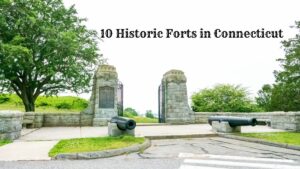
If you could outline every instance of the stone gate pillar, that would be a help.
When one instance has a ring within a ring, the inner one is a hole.
[[[93,126],[100,126],[107,125],[107,122],[112,118],[110,117],[118,116],[117,103],[118,76],[115,67],[110,65],[100,65],[95,73],[91,99],[90,101],[91,103],[91,108],[94,115],[92,123]]]
[[[183,71],[177,70],[170,70],[164,74],[161,84],[159,88],[159,121],[161,122],[177,124],[193,123],[194,122],[194,118],[193,113],[190,108],[188,104],[187,90],[186,83],[187,80],[185,76]]]

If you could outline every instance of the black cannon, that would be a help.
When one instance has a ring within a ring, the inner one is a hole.
[[[228,123],[231,127],[244,126],[254,126],[258,123],[257,122],[256,118],[250,118],[238,117],[222,116],[212,116],[208,118],[208,121],[210,125],[212,125],[212,121],[224,122],[228,122]]]
[[[133,130],[136,126],[136,122],[133,120],[128,118],[116,116],[114,117],[109,121],[112,123],[116,123],[118,128],[121,130]]]

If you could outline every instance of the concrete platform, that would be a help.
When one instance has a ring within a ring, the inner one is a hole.
[[[7,161],[30,160],[51,160],[48,156],[49,151],[59,140],[64,139],[76,138],[95,137],[107,136],[108,132],[106,127],[46,127],[38,129],[24,129],[22,132],[22,136],[17,140],[10,144],[0,147],[0,161]],[[160,138],[170,138],[175,137],[181,138],[187,136],[187,137],[194,136],[200,137],[201,135],[205,136],[215,134],[212,130],[210,125],[206,124],[180,125],[160,125],[162,126],[157,125],[139,126],[136,127],[136,136],[147,136],[153,138],[157,137]],[[242,132],[279,132],[284,130],[271,129],[267,126],[259,126],[253,127],[242,127]]]

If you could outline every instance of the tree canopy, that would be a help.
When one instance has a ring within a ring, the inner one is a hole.
[[[258,91],[258,97],[256,97],[256,101],[259,107],[263,108],[266,111],[270,111],[272,110],[272,106],[271,99],[273,87],[271,85],[267,84],[265,84],[262,88],[262,89]]]
[[[1,0],[0,5],[0,87],[2,92],[14,92],[22,99],[26,111],[34,111],[34,103],[38,96],[42,94],[51,95],[56,94],[61,91],[69,90],[78,93],[87,91],[93,72],[96,66],[101,59],[98,53],[97,42],[98,39],[96,31],[87,29],[84,23],[85,19],[79,18],[74,7],[66,8],[61,0]]]
[[[275,84],[269,86],[271,87],[267,90],[263,88],[267,85],[264,85],[259,94],[257,101],[263,100],[267,97],[268,101],[264,103],[262,102],[258,104],[262,107],[267,111],[300,111],[300,22],[296,22],[295,28],[299,31],[294,38],[289,39],[282,42],[284,49],[285,53],[285,57],[278,60],[283,70],[275,71],[274,73],[276,80]]]
[[[220,84],[215,86],[215,87],[211,89],[207,88],[201,90],[197,93],[192,94],[192,107],[193,111],[200,112],[249,112],[258,111],[256,105],[253,104],[251,99],[249,98],[248,93],[246,89],[241,87],[242,86],[237,86],[226,84]]]
[[[152,110],[146,110],[145,116],[148,118],[155,118],[154,114],[153,114]]]
[[[128,107],[124,109],[124,113],[123,113],[125,117],[129,117],[138,116],[138,113],[134,108]]]

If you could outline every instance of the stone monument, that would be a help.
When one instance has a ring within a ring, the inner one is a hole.
[[[102,126],[107,125],[109,120],[113,117],[118,115],[118,86],[119,84],[117,72],[115,67],[111,65],[100,65],[95,73],[94,78],[91,98],[90,99],[90,103],[87,109],[82,113],[81,118],[82,119],[81,124],[88,125],[89,118],[92,126]]]
[[[159,87],[159,121],[162,123],[181,124],[192,123],[194,122],[194,118],[193,114],[194,114],[191,110],[188,104],[187,90],[186,83],[187,80],[185,76],[183,71],[179,70],[170,70],[164,74],[161,84]]]

